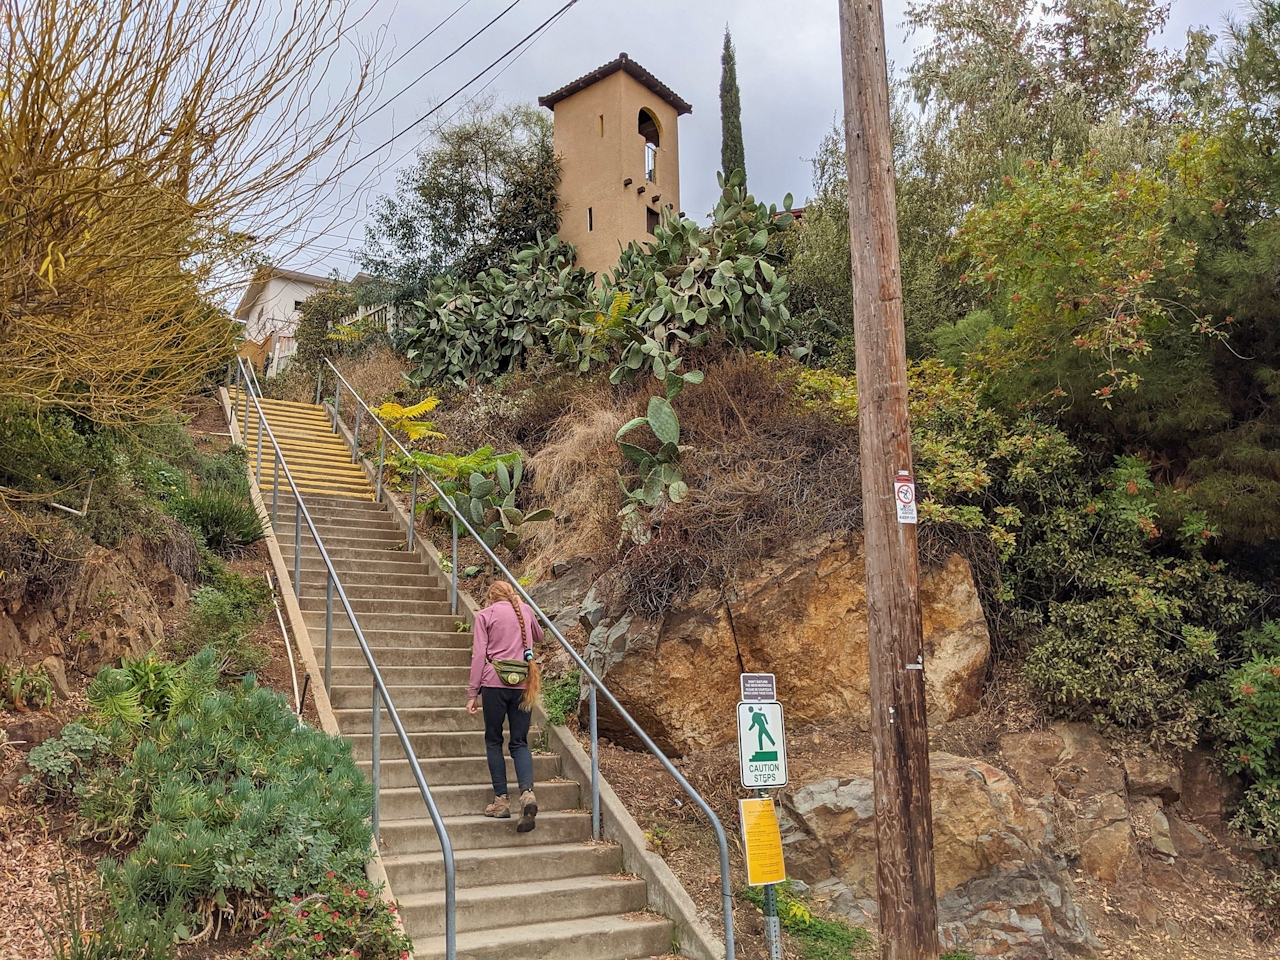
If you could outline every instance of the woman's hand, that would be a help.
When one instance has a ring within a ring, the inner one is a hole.
[[[474,715],[478,713],[480,708],[477,698],[473,697],[468,699],[466,706],[467,711],[470,715]]]

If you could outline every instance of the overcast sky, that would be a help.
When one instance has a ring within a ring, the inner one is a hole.
[[[495,79],[496,69],[440,111],[444,118],[487,83],[500,102],[531,102],[625,52],[692,104],[694,112],[680,119],[681,204],[687,215],[700,220],[715,204],[720,141],[718,90],[723,29],[729,24],[737,52],[747,170],[752,193],[767,202],[779,202],[790,191],[800,205],[811,189],[808,159],[842,106],[836,0],[580,0]],[[355,158],[403,131],[559,9],[565,0],[517,0],[516,5],[482,36],[359,127],[349,155]],[[283,265],[324,274],[336,269],[347,278],[354,273],[367,210],[377,195],[393,191],[396,169],[410,161],[430,122],[404,132],[393,144],[347,173],[328,213],[333,223],[315,223],[304,248],[289,255]],[[512,0],[468,0],[451,21],[383,74],[377,104],[389,99],[509,5]],[[378,63],[388,64],[458,9],[465,0],[356,0],[369,5],[364,31],[385,30]],[[1174,0],[1169,25],[1160,41],[1178,48],[1189,26],[1204,25],[1219,33],[1225,16],[1242,14],[1244,5],[1238,0]],[[903,25],[906,0],[885,0],[887,50],[900,69],[910,62],[913,41]]]

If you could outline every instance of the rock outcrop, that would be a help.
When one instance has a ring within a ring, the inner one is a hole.
[[[797,726],[843,717],[856,724],[870,717],[864,570],[861,543],[826,540],[800,545],[787,557],[773,560],[740,581],[736,595],[726,602],[710,591],[701,592],[656,622],[610,613],[591,594],[580,604],[581,621],[591,631],[584,657],[665,751],[677,754],[724,745],[734,738],[734,714],[740,672],[773,672],[777,678],[779,699],[787,706],[789,724]],[[976,712],[991,648],[984,618],[967,561],[955,554],[943,566],[922,570],[921,590],[925,644],[925,675],[930,722],[942,722]],[[601,715],[602,734],[627,744],[630,735],[613,716]]]
[[[19,657],[29,661],[42,660],[59,696],[66,697],[70,691],[62,664],[72,664],[87,676],[127,655],[144,654],[164,637],[163,611],[186,604],[191,592],[187,583],[135,543],[125,549],[114,551],[93,545],[79,562],[77,576],[69,590],[52,605],[29,606],[16,598],[0,607],[0,659]]]
[[[1055,828],[1049,809],[1038,801],[1027,801],[1007,774],[984,761],[937,753],[931,757],[935,865],[942,935],[946,943],[979,950],[979,955],[1023,958],[1064,957],[1090,950],[1097,942],[1073,897],[1073,885],[1063,862],[1053,851]],[[862,923],[874,923],[877,912],[875,885],[875,837],[870,756],[849,758],[835,776],[780,792],[784,846],[789,874],[830,907]]]

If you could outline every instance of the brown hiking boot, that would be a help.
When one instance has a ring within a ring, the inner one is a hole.
[[[495,796],[495,800],[485,808],[484,815],[487,817],[506,819],[511,817],[509,798],[505,795]]]
[[[521,812],[517,827],[517,832],[523,833],[532,831],[536,827],[535,820],[538,810],[535,794],[531,789],[523,792],[520,797]]]

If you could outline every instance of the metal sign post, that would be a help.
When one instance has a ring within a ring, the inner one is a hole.
[[[786,879],[780,831],[775,806],[766,788],[786,785],[788,780],[783,706],[775,700],[776,685],[772,674],[744,674],[741,681],[743,701],[738,704],[737,713],[742,785],[756,791],[756,799],[739,800],[748,885],[763,886],[765,927],[770,960],[783,960],[776,885]]]

